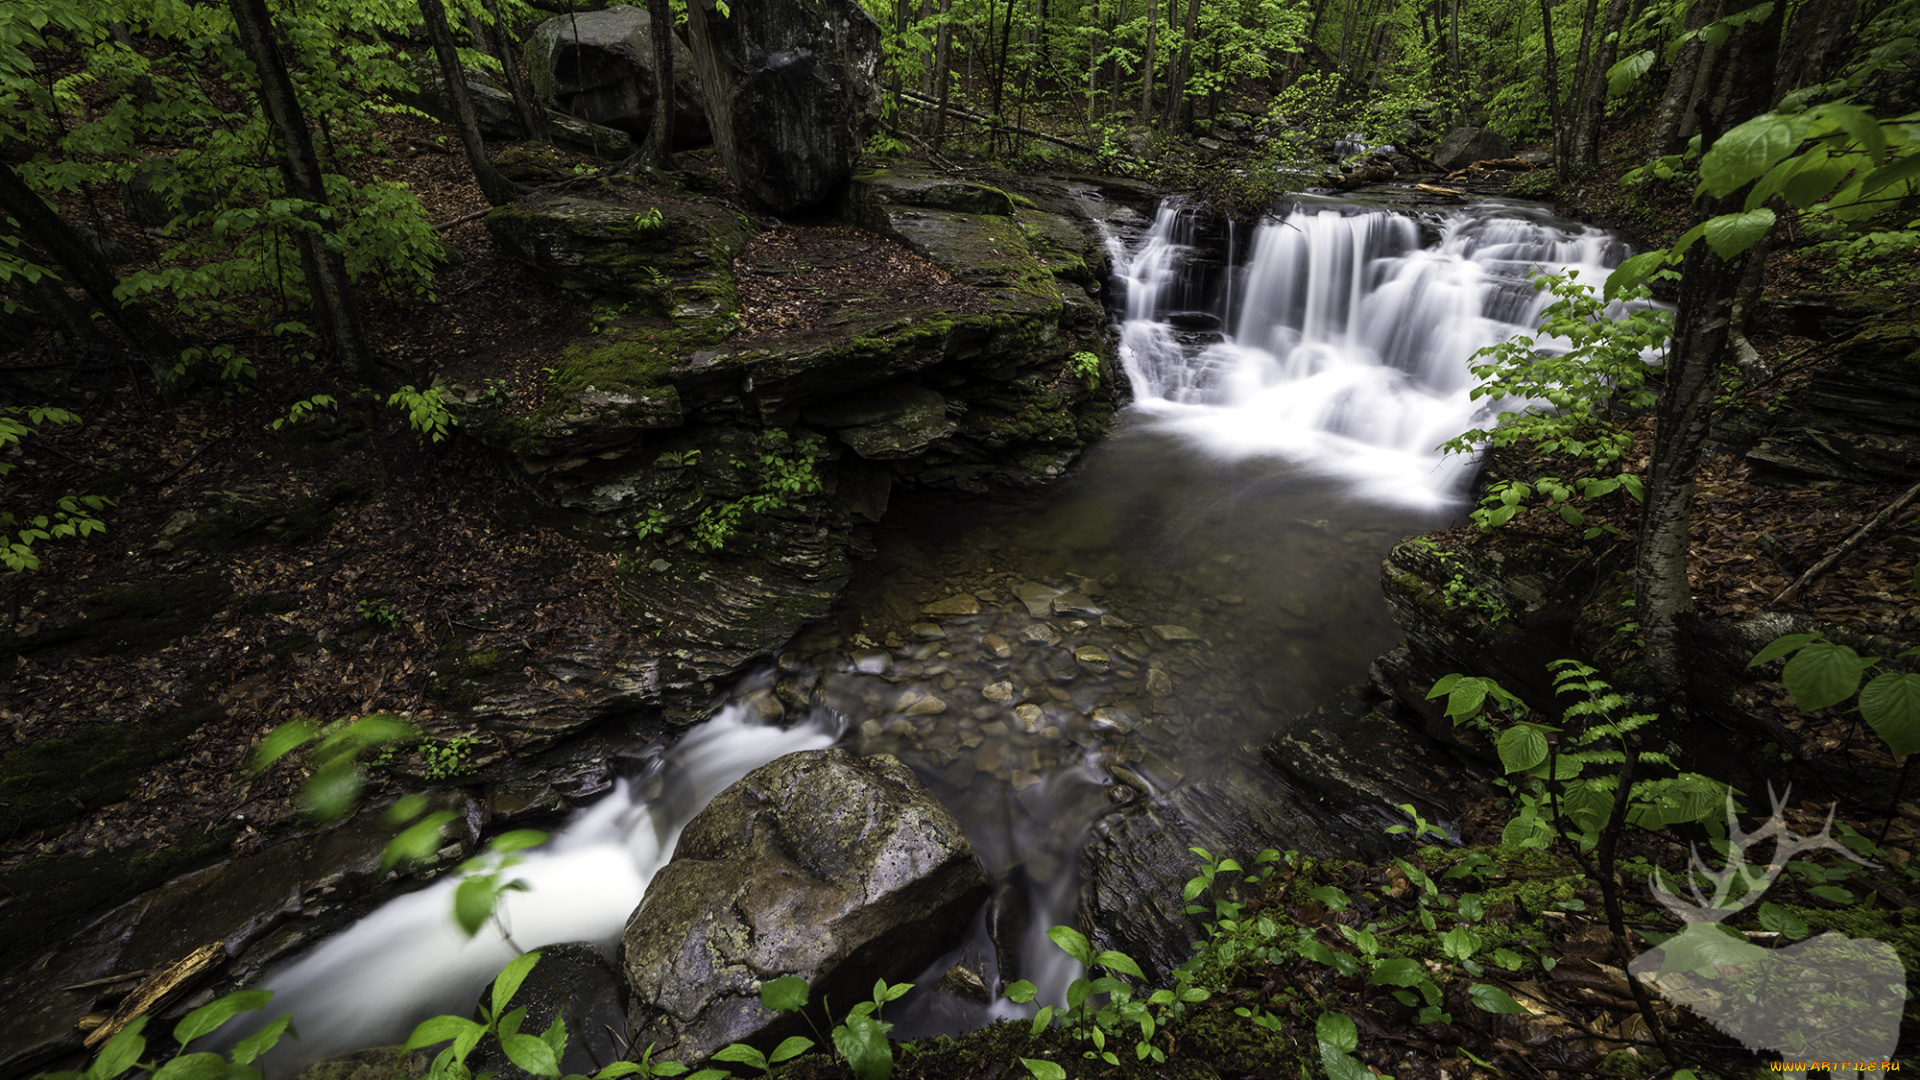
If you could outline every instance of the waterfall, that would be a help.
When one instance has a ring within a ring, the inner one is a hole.
[[[613,950],[651,878],[670,858],[682,828],[718,793],[756,768],[789,753],[833,746],[841,736],[841,722],[822,711],[788,730],[752,722],[748,706],[733,703],[687,734],[636,784],[620,783],[614,792],[583,811],[544,846],[527,851],[507,875],[527,882],[527,891],[503,893],[496,922],[468,940],[452,921],[452,897],[459,875],[394,900],[314,950],[266,978],[261,987],[276,992],[268,1013],[292,1012],[300,1038],[283,1042],[266,1060],[271,1074],[286,1077],[320,1057],[369,1046],[402,1042],[417,1022],[440,1013],[468,1015],[485,984],[519,952],[561,942],[596,941]]]
[[[1182,266],[1194,254],[1192,214],[1169,202],[1133,251],[1116,250],[1117,275],[1127,290],[1120,353],[1142,413],[1210,455],[1228,460],[1268,454],[1347,480],[1364,496],[1390,503],[1436,508],[1455,502],[1469,477],[1470,461],[1439,455],[1438,445],[1490,418],[1490,401],[1472,401],[1468,360],[1479,348],[1534,331],[1551,295],[1532,289],[1532,273],[1573,271],[1596,287],[1627,250],[1600,230],[1558,222],[1527,206],[1495,203],[1453,212],[1425,224],[1410,215],[1308,204],[1259,226],[1245,265],[1229,270],[1228,334],[1198,338],[1177,332],[1171,321],[1182,315]]]

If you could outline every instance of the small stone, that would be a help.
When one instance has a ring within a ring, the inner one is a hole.
[[[856,651],[852,657],[855,670],[863,674],[874,675],[885,675],[892,669],[892,657],[885,651],[874,649]]]
[[[947,636],[945,630],[937,624],[931,623],[915,623],[910,629],[915,636],[928,641],[943,639]]]
[[[659,573],[663,573],[671,569],[671,563],[664,559],[655,559],[649,564],[649,568],[655,572]]]
[[[1109,630],[1118,631],[1130,630],[1134,628],[1133,624],[1118,616],[1110,614],[1103,614],[1100,619],[1102,627]]]
[[[1045,716],[1044,711],[1038,706],[1030,703],[1017,706],[1014,710],[1014,715],[1021,728],[1030,733],[1038,730],[1044,722]]]
[[[1092,726],[1097,729],[1115,731],[1123,734],[1132,731],[1136,725],[1134,719],[1120,710],[1110,707],[1103,707],[1095,710],[1092,716]]]
[[[1059,640],[1059,634],[1046,624],[1034,624],[1025,628],[1023,632],[1029,640],[1050,646]]]
[[[1057,726],[1050,725],[1042,729],[1037,733],[1041,738],[1053,741],[1059,740],[1062,736],[1062,729]]]
[[[1146,692],[1155,697],[1164,697],[1171,694],[1173,687],[1172,677],[1164,670],[1157,668],[1150,668],[1147,674],[1146,681]]]
[[[1011,647],[1004,638],[997,634],[989,633],[982,638],[982,644],[994,657],[1004,659],[1011,655]]]
[[[1075,660],[1090,671],[1101,672],[1111,669],[1112,663],[1111,656],[1103,649],[1096,646],[1083,646],[1075,650],[1074,655]]]
[[[1046,617],[1052,613],[1051,603],[1054,598],[1063,594],[1067,590],[1031,582],[1019,582],[1013,586],[1013,592],[1027,608],[1032,616],[1038,618]]]
[[[984,737],[979,732],[974,732],[965,736],[960,739],[960,745],[966,749],[973,749],[981,746],[984,741]]]
[[[1245,603],[1245,598],[1239,594],[1227,593],[1223,593],[1216,598],[1220,603],[1228,605],[1240,605]]]
[[[879,738],[883,732],[882,726],[878,720],[870,719],[862,722],[859,729],[862,737],[869,740]]]
[[[1011,783],[1016,791],[1024,791],[1040,783],[1041,777],[1035,773],[1019,770],[1011,773]]]
[[[1184,626],[1173,624],[1165,624],[1152,627],[1153,632],[1165,642],[1171,643],[1201,640],[1201,636]]]
[[[1054,598],[1051,603],[1052,612],[1059,615],[1073,615],[1096,616],[1102,614],[1104,610],[1085,595],[1077,592],[1070,592]]]
[[[1283,593],[1276,599],[1276,605],[1287,614],[1300,618],[1306,618],[1309,614],[1309,609],[1306,603],[1299,595],[1292,593]]]
[[[951,995],[984,1005],[990,1003],[991,995],[984,981],[980,975],[961,965],[953,965],[943,976],[939,984],[939,989]]]
[[[916,716],[935,715],[947,712],[948,706],[946,702],[938,698],[929,695],[915,702],[905,710],[906,715]]]
[[[930,615],[967,615],[976,614],[980,611],[979,600],[971,594],[960,593],[923,606],[921,611]]]
[[[884,733],[900,738],[911,738],[915,733],[915,729],[911,722],[902,717],[895,717],[884,725]]]
[[[1063,688],[1057,687],[1048,687],[1047,690],[1048,695],[1058,702],[1067,702],[1071,700],[1071,694]]]
[[[1013,696],[1013,685],[1008,682],[1002,681],[989,684],[981,689],[982,696],[989,701],[1003,703],[1011,700]]]
[[[957,681],[952,674],[946,674],[941,676],[938,684],[943,691],[952,691],[958,686]]]
[[[996,720],[981,725],[981,733],[996,738],[1002,738],[1010,734],[1010,729],[1004,721]]]
[[[790,675],[802,672],[806,666],[802,657],[797,653],[789,650],[780,654],[775,662],[779,672]]]
[[[1119,643],[1114,650],[1127,659],[1136,663],[1145,663],[1151,654],[1150,650],[1142,643],[1129,641]]]

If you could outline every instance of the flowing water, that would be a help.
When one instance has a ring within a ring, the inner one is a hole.
[[[691,814],[744,773],[785,753],[844,742],[865,753],[898,753],[961,819],[998,889],[971,936],[921,977],[930,986],[954,963],[996,985],[1027,976],[1056,999],[1076,972],[1044,938],[1046,926],[1073,920],[1080,845],[1097,817],[1132,799],[1157,798],[1224,756],[1244,757],[1281,722],[1364,677],[1368,661],[1397,636],[1378,594],[1378,560],[1392,541],[1455,515],[1472,463],[1439,456],[1436,445],[1477,423],[1466,359],[1479,347],[1531,330],[1546,299],[1528,284],[1531,271],[1575,269],[1595,283],[1626,251],[1603,233],[1552,220],[1534,207],[1496,203],[1424,217],[1311,201],[1257,225],[1245,251],[1202,252],[1192,217],[1173,202],[1110,239],[1124,300],[1120,351],[1136,402],[1073,478],[1030,506],[909,506],[875,537],[879,555],[859,571],[835,617],[810,630],[709,722],[693,730],[638,783],[623,785],[514,870],[533,890],[507,897],[501,921],[522,948],[578,939],[617,944],[626,918]],[[300,1022],[299,1059],[396,1040],[421,1016],[464,1011],[513,950],[496,927],[464,942],[450,924],[450,881],[399,899],[266,981]],[[956,996],[933,993],[900,1003],[898,1036],[957,1030],[999,1014]]]

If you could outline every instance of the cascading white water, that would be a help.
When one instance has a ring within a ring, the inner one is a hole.
[[[1307,205],[1260,226],[1233,292],[1239,302],[1224,340],[1197,343],[1183,338],[1165,319],[1175,311],[1174,288],[1193,249],[1191,216],[1167,203],[1136,250],[1114,252],[1127,296],[1120,352],[1140,409],[1158,424],[1222,459],[1272,454],[1350,481],[1365,497],[1429,508],[1453,502],[1468,477],[1468,460],[1442,457],[1436,447],[1475,424],[1490,402],[1470,400],[1469,359],[1479,348],[1534,330],[1550,296],[1531,287],[1533,273],[1574,271],[1596,286],[1626,250],[1604,232],[1546,220],[1531,208],[1494,204],[1451,213],[1440,220],[1438,242],[1423,246],[1420,222],[1404,214]]]
[[[528,883],[528,891],[504,893],[497,915],[521,950],[570,941],[597,941],[613,947],[655,872],[669,860],[683,826],[718,793],[754,769],[789,753],[832,746],[841,737],[841,721],[822,711],[805,723],[784,729],[753,723],[747,707],[735,704],[688,732],[634,791],[625,783],[575,818],[546,845],[526,852],[509,874]],[[518,953],[495,925],[468,940],[452,919],[452,895],[458,880],[451,878],[390,902],[309,954],[269,976],[261,985],[276,992],[269,1013],[292,1012],[301,1038],[286,1042],[266,1061],[272,1073],[284,1076],[321,1057],[363,1047],[402,1041],[415,1023],[438,1013],[467,1014],[487,981]]]

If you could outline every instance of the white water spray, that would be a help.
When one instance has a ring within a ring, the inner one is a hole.
[[[1127,294],[1120,353],[1142,411],[1204,452],[1227,460],[1271,454],[1348,481],[1365,497],[1396,504],[1440,508],[1454,501],[1470,476],[1470,461],[1437,453],[1439,444],[1472,427],[1489,403],[1470,400],[1469,359],[1478,349],[1535,329],[1551,295],[1533,290],[1528,278],[1539,271],[1574,271],[1596,286],[1626,249],[1601,231],[1552,221],[1521,207],[1493,204],[1450,213],[1439,222],[1439,242],[1422,247],[1420,224],[1406,214],[1306,206],[1260,226],[1239,281],[1226,339],[1202,345],[1186,341],[1164,320],[1192,242],[1192,220],[1175,205],[1165,205],[1136,251],[1114,253]]]
[[[839,722],[823,713],[788,730],[752,723],[745,706],[733,704],[683,737],[634,791],[625,783],[575,818],[546,845],[529,851],[507,875],[526,881],[529,890],[503,894],[498,921],[468,940],[451,918],[455,876],[388,903],[346,931],[264,980],[263,987],[275,991],[270,1013],[292,1011],[300,1036],[268,1057],[273,1072],[284,1075],[322,1057],[362,1047],[401,1042],[418,1021],[439,1013],[468,1014],[484,985],[518,953],[501,932],[503,925],[520,948],[529,950],[560,942],[595,941],[613,948],[653,875],[668,861],[683,827],[717,794],[758,767],[789,753],[833,746],[841,734]]]

